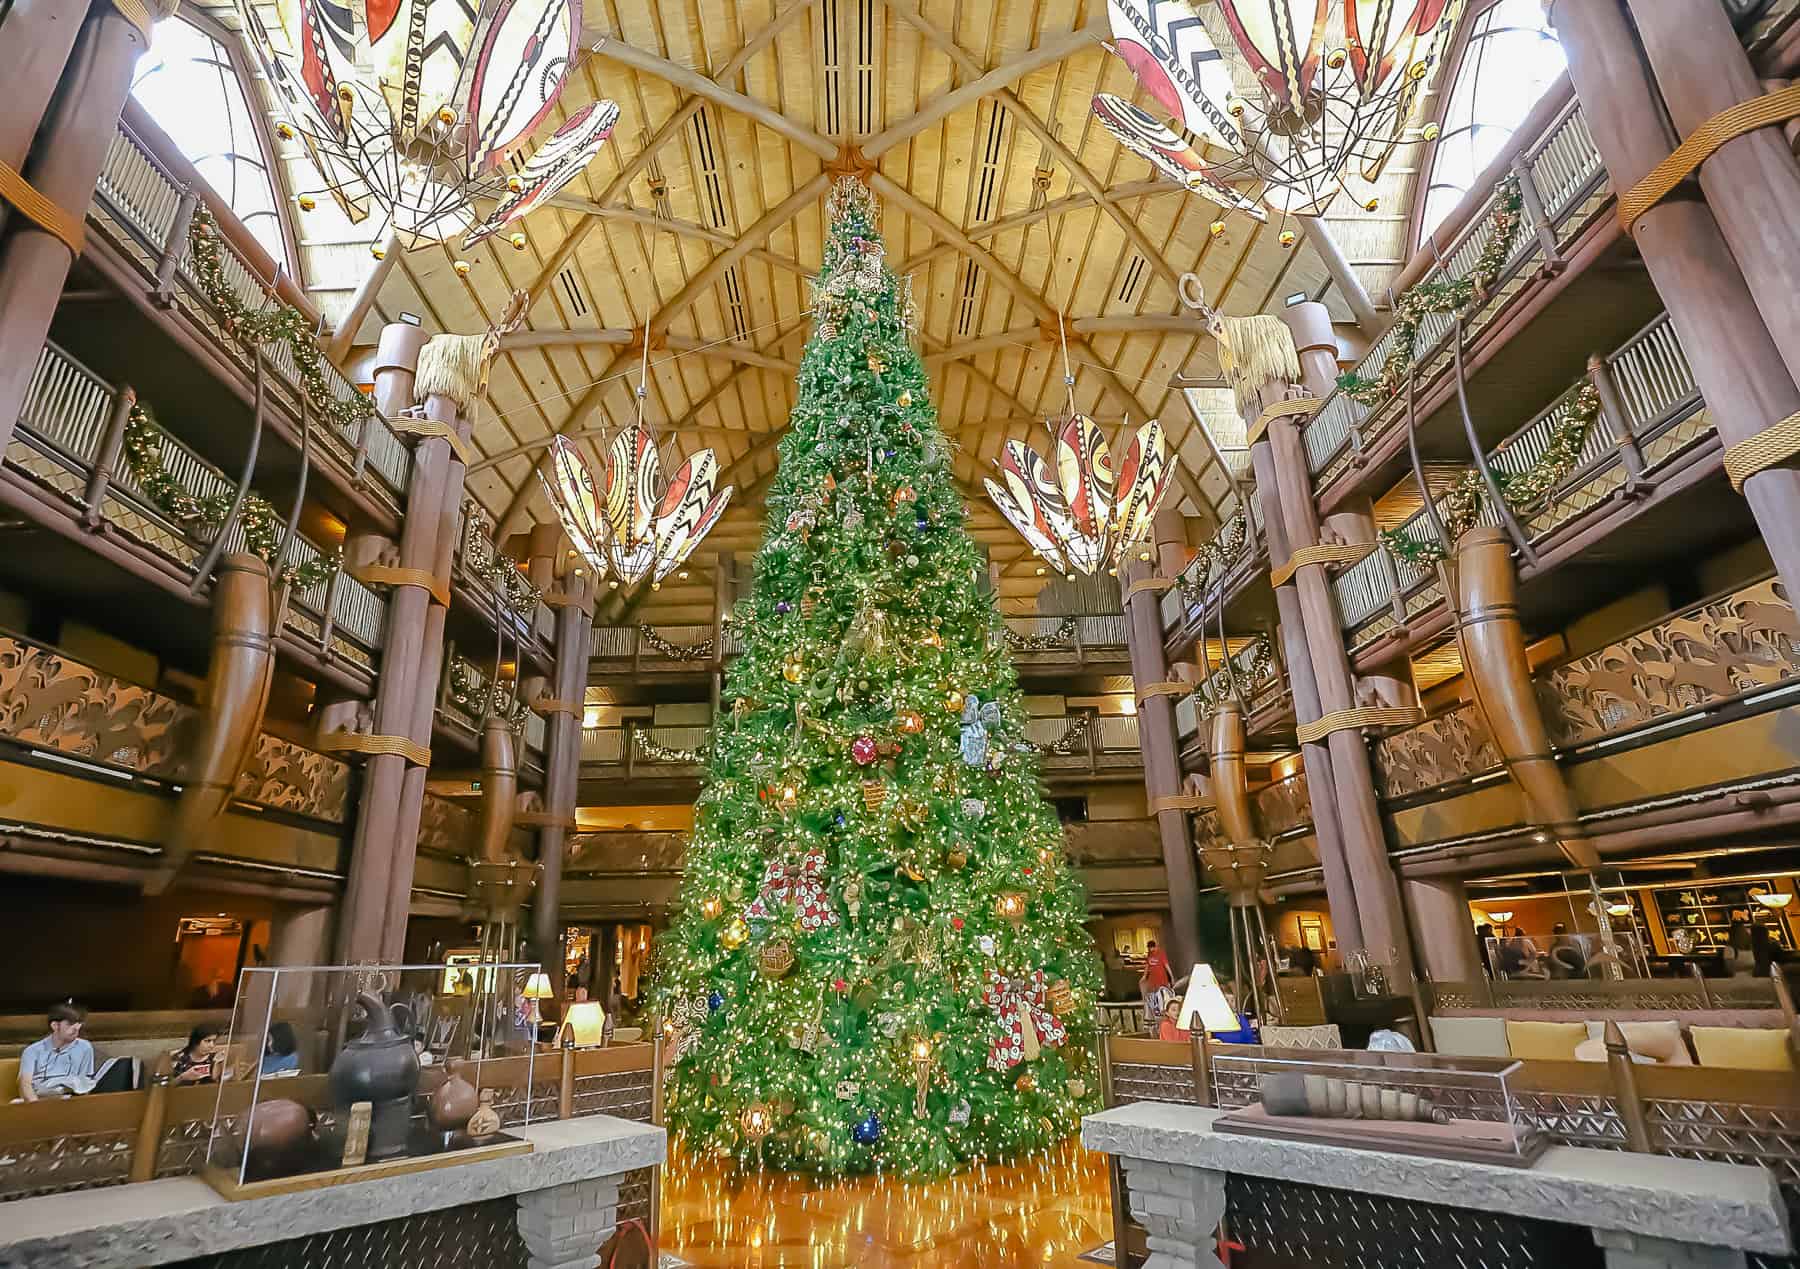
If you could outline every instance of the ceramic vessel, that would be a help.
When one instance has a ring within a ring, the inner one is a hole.
[[[410,1016],[403,1005],[390,1006],[372,993],[362,992],[356,997],[366,1019],[362,1033],[343,1046],[328,1075],[334,1103],[345,1111],[358,1102],[370,1102],[372,1109],[367,1158],[371,1163],[405,1154],[409,1135],[411,1100],[420,1080],[420,1068],[410,1035]],[[396,1013],[405,1020],[396,1027]]]
[[[427,1115],[433,1127],[443,1132],[459,1132],[464,1130],[480,1105],[479,1097],[475,1086],[463,1077],[461,1065],[457,1064],[431,1096],[427,1104]]]
[[[314,1114],[299,1102],[288,1099],[272,1099],[258,1104],[252,1112],[246,1151],[245,1168],[247,1174],[257,1178],[284,1175],[295,1168],[301,1150],[311,1139],[314,1126]]]

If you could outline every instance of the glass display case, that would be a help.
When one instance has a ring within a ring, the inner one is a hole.
[[[1303,1050],[1260,1050],[1238,1053],[1225,1045],[1212,1050],[1212,1083],[1218,1106],[1226,1112],[1214,1124],[1218,1131],[1529,1167],[1548,1142],[1522,1112],[1513,1085],[1522,1064],[1515,1059],[1455,1057],[1426,1053],[1334,1051],[1307,1056]]]
[[[200,1038],[176,1064],[176,1082],[218,1082],[218,1094],[208,1144],[206,1177],[227,1197],[245,1197],[325,1185],[364,1175],[432,1167],[531,1149],[505,1128],[556,1115],[555,1091],[543,1096],[533,1086],[539,1005],[526,992],[538,965],[488,962],[455,965],[311,967],[243,970],[228,1035]]]

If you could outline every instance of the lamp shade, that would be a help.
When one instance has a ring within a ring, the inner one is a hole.
[[[1243,1025],[1226,999],[1210,965],[1200,962],[1194,966],[1189,978],[1189,986],[1181,1007],[1177,1027],[1186,1030],[1194,1030],[1196,1021],[1208,1032],[1236,1032]]]
[[[540,1000],[550,998],[554,993],[547,973],[541,970],[532,973],[527,981],[523,994],[527,999]]]
[[[1751,892],[1755,900],[1764,907],[1777,910],[1787,907],[1794,897],[1791,893],[1768,890],[1760,890]]]
[[[605,1012],[598,1001],[585,1001],[568,1005],[565,1016],[565,1025],[576,1047],[595,1047],[603,1043]]]

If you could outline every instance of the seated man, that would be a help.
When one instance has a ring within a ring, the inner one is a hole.
[[[70,1001],[52,1006],[48,1013],[49,1034],[26,1048],[20,1057],[19,1092],[25,1101],[95,1092],[126,1091],[136,1086],[134,1059],[110,1059],[96,1074],[94,1048],[80,1035],[86,1012]]]

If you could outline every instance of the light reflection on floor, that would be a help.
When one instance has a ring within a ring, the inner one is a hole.
[[[868,1177],[833,1185],[800,1177],[766,1176],[733,1179],[713,1165],[678,1157],[665,1173],[662,1222],[663,1248],[700,1269],[1053,1269],[1077,1269],[1079,1255],[1112,1237],[1104,1155],[1086,1153],[1074,1142],[1014,1165],[982,1167],[941,1182],[914,1184]]]

